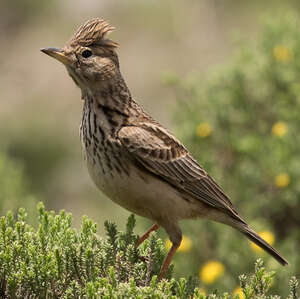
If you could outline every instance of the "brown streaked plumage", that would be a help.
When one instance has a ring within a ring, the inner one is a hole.
[[[157,230],[160,225],[166,230],[173,245],[161,269],[160,278],[164,276],[174,254],[181,243],[182,235],[178,222],[183,219],[196,218],[206,218],[229,225],[238,230],[270,254],[283,265],[287,264],[286,260],[271,246],[252,230],[240,216],[225,193],[197,162],[179,140],[146,113],[142,109],[132,98],[129,90],[120,72],[118,57],[116,51],[118,44],[106,38],[107,34],[115,29],[102,19],[95,18],[82,25],[63,49],[50,48],[42,49],[43,52],[55,58],[64,64],[73,80],[81,89],[84,102],[83,113],[80,130],[83,151],[89,172],[96,185],[112,200],[130,211],[153,220],[156,224],[139,240],[138,245],[149,236],[150,231]]]

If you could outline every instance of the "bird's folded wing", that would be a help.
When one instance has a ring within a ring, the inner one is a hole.
[[[209,205],[219,209],[226,210],[230,213],[236,214],[229,199],[215,182],[188,152],[181,143],[162,127],[152,124],[144,124],[140,126],[128,126],[124,127],[119,131],[118,136],[121,142],[127,149],[131,156],[146,168],[150,172],[162,178],[176,188],[189,195]]]

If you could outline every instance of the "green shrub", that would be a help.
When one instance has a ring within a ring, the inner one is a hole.
[[[200,74],[194,74],[184,79],[169,74],[165,79],[175,89],[179,99],[180,112],[176,114],[176,121],[181,138],[197,159],[224,189],[242,215],[256,231],[263,233],[290,262],[290,266],[280,269],[280,280],[292,274],[300,275],[300,255],[298,254],[300,246],[299,214],[300,206],[300,136],[298,132],[300,125],[300,51],[299,16],[289,15],[287,17],[267,22],[262,28],[257,42],[240,41],[238,52],[229,63],[205,78]],[[263,254],[251,247],[246,240],[242,241],[242,236],[223,226],[202,221],[200,225],[186,224],[184,231],[191,238],[194,245],[190,253],[195,257],[188,262],[178,259],[181,271],[185,274],[192,268],[195,273],[206,262],[217,258],[224,267],[224,279],[216,281],[214,287],[222,288],[226,285],[236,286],[235,273],[247,271],[258,253]],[[275,269],[281,267],[273,259],[266,256],[267,265]],[[272,290],[282,293],[286,291],[283,284],[277,284]],[[208,283],[202,282],[205,287],[211,287]],[[200,250],[198,244],[206,244]]]
[[[106,240],[98,237],[96,224],[84,216],[79,232],[72,228],[72,216],[62,211],[58,214],[46,211],[43,205],[39,204],[38,209],[39,213],[37,230],[26,222],[26,213],[24,209],[20,209],[16,217],[10,212],[0,220],[0,298],[7,298],[203,298],[224,298],[233,298],[227,294],[218,295],[216,290],[213,295],[204,296],[196,286],[196,282],[192,279],[187,280],[183,278],[178,280],[171,278],[172,268],[167,274],[168,279],[158,282],[157,277],[165,255],[162,242],[154,233],[139,248],[135,246],[138,236],[133,233],[135,222],[133,215],[129,217],[125,232],[118,232],[115,224],[105,222]],[[267,295],[274,273],[265,272],[261,259],[256,264],[254,275],[246,276],[241,276],[241,284],[246,298],[279,298]],[[291,291],[290,299],[297,299],[297,280],[293,278],[290,285]]]

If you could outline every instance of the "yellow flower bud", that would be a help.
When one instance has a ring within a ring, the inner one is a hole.
[[[243,292],[241,287],[236,287],[233,292],[233,296],[236,297],[234,296],[239,295],[239,299],[244,299],[245,297],[245,296]]]
[[[276,60],[282,62],[287,62],[291,60],[292,59],[292,55],[291,51],[288,47],[280,45],[277,45],[273,50],[273,54]]]
[[[204,264],[202,268],[200,270],[200,278],[204,283],[209,284],[213,283],[216,279],[223,275],[225,269],[223,264],[217,261],[208,261],[208,262]]]
[[[281,137],[285,135],[286,135],[287,131],[287,127],[286,123],[282,122],[277,122],[273,125],[272,129],[272,133],[276,136]]]
[[[211,136],[212,128],[208,123],[202,122],[204,123],[200,123],[197,127],[197,136],[201,137],[202,138],[208,137],[210,134]]]
[[[283,188],[287,187],[290,183],[290,176],[286,173],[282,173],[280,174],[275,177],[275,183],[276,187],[281,188]]]

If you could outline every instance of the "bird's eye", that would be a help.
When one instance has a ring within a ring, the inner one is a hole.
[[[91,56],[92,55],[92,51],[88,50],[84,50],[81,55],[83,56],[81,57],[87,58]]]

